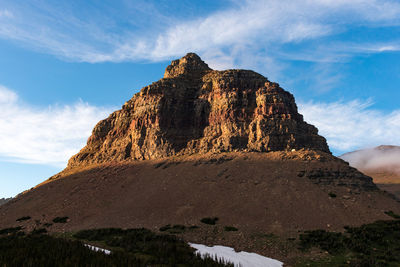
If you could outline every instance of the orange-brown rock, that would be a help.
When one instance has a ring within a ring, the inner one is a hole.
[[[306,123],[298,112],[293,95],[261,75],[249,70],[234,70],[218,71],[210,69],[196,54],[190,53],[184,57],[171,63],[165,71],[164,78],[144,88],[123,105],[122,109],[114,112],[106,119],[97,124],[85,147],[69,161],[68,167],[113,161],[162,158],[175,155],[211,152],[250,151],[260,152],[299,149],[306,148],[330,153],[325,138],[319,135],[315,127]]]

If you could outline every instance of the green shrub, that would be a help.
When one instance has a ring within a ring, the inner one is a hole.
[[[347,257],[346,261],[350,261],[350,266],[396,266],[400,261],[400,220],[393,220],[389,221],[378,221],[369,224],[365,224],[359,227],[351,227],[347,226],[344,233],[327,232],[323,230],[308,231],[300,235],[300,249],[307,249],[315,246],[325,250],[338,259]]]
[[[384,213],[391,217],[395,219],[400,219],[400,215],[396,214],[392,211],[387,211]]]
[[[164,226],[163,226],[159,228],[159,231],[163,232],[168,230],[171,229],[171,225],[169,224]]]
[[[182,231],[186,229],[186,226],[177,224],[178,225],[175,225],[171,228],[177,230],[182,230]]]
[[[163,232],[168,231],[170,231],[172,233],[179,233],[183,232],[186,228],[186,226],[177,224],[177,225],[170,226],[172,225],[169,224],[159,228],[159,231]]]
[[[239,230],[235,227],[231,226],[225,226],[224,229],[226,231],[237,231]]]
[[[0,238],[0,266],[39,266],[43,267],[62,266],[144,266],[141,261],[136,259],[127,253],[121,252],[109,255],[93,251],[84,246],[83,242],[67,240],[60,238],[56,238],[46,235],[38,235],[37,234],[23,237],[15,236],[16,235]]]
[[[182,225],[178,225],[180,224],[176,225],[172,226],[172,227],[169,231],[169,233],[174,234],[179,234],[183,233],[186,229],[186,226]]]
[[[324,230],[314,230],[312,231],[307,231],[303,234],[300,235],[300,245],[301,249],[305,250],[317,245],[322,249],[327,251],[332,254],[333,253],[341,252],[344,248],[343,239],[342,233],[328,232]]]
[[[70,217],[57,217],[53,219],[53,222],[56,223],[67,223],[67,222],[69,218]]]
[[[159,235],[144,228],[138,229],[129,229],[125,230],[113,228],[101,229],[85,230],[77,232],[74,236],[75,238],[102,242],[107,246],[117,248],[132,255],[136,255],[142,260],[141,265],[129,265],[132,266],[187,266],[233,266],[220,262],[218,263],[209,258],[203,259],[193,253],[193,249],[184,241],[172,235],[162,234]],[[169,229],[183,229],[182,225],[175,225]],[[119,266],[130,266],[128,265],[116,265]],[[115,253],[114,250],[111,255]]]
[[[330,191],[328,195],[332,198],[336,198],[337,196],[335,193],[331,192]]]
[[[34,229],[31,233],[32,235],[37,234],[42,234],[47,233],[47,230],[44,228],[40,228],[38,229]]]
[[[23,228],[19,226],[17,227],[9,228],[5,228],[0,230],[0,235],[9,234],[15,233],[21,231],[22,229]]]
[[[200,221],[205,224],[211,225],[215,225],[216,223],[219,219],[218,217],[205,217],[207,218],[202,218]]]
[[[16,220],[18,222],[29,220],[32,218],[29,216],[23,216],[25,217],[21,217]]]
[[[126,230],[124,230],[117,228],[102,228],[104,229],[86,230],[82,230],[74,234],[74,238],[75,237],[79,239],[85,239],[91,241],[95,241],[104,240],[109,237],[118,236],[124,234]]]

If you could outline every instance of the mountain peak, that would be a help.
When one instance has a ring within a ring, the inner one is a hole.
[[[171,63],[166,69],[164,76],[164,78],[172,78],[177,77],[182,75],[197,76],[201,75],[202,74],[207,71],[211,70],[209,67],[197,54],[193,53],[189,53],[180,59],[172,61]]]
[[[107,118],[96,125],[86,147],[69,160],[69,167],[113,161],[136,160],[164,158],[176,155],[189,155],[198,153],[248,151],[267,152],[271,151],[314,150],[330,153],[325,138],[319,135],[317,128],[305,122],[302,115],[298,111],[293,95],[280,87],[278,83],[271,82],[263,76],[255,72],[247,70],[232,70],[218,71],[210,69],[196,54],[190,53],[180,59],[172,61],[171,65],[167,67],[164,78],[145,87],[124,104],[121,110],[116,111]]]

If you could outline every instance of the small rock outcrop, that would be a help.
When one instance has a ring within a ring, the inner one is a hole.
[[[111,161],[154,159],[177,155],[211,152],[252,151],[261,152],[306,149],[317,150],[330,153],[325,138],[319,135],[316,127],[306,123],[298,112],[293,95],[281,88],[277,83],[271,82],[260,74],[247,70],[232,70],[218,71],[210,69],[196,54],[190,53],[184,57],[174,61],[168,66],[162,79],[142,89],[123,105],[122,109],[114,112],[106,119],[99,122],[95,127],[85,147],[69,161],[68,168],[83,164]]]
[[[13,199],[11,198],[0,198],[0,206],[10,201],[11,200]]]

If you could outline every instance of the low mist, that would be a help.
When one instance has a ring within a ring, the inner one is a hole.
[[[363,171],[388,171],[400,174],[400,147],[396,146],[381,146],[379,147],[357,151],[344,154],[339,157],[344,160],[349,162],[351,166]]]

